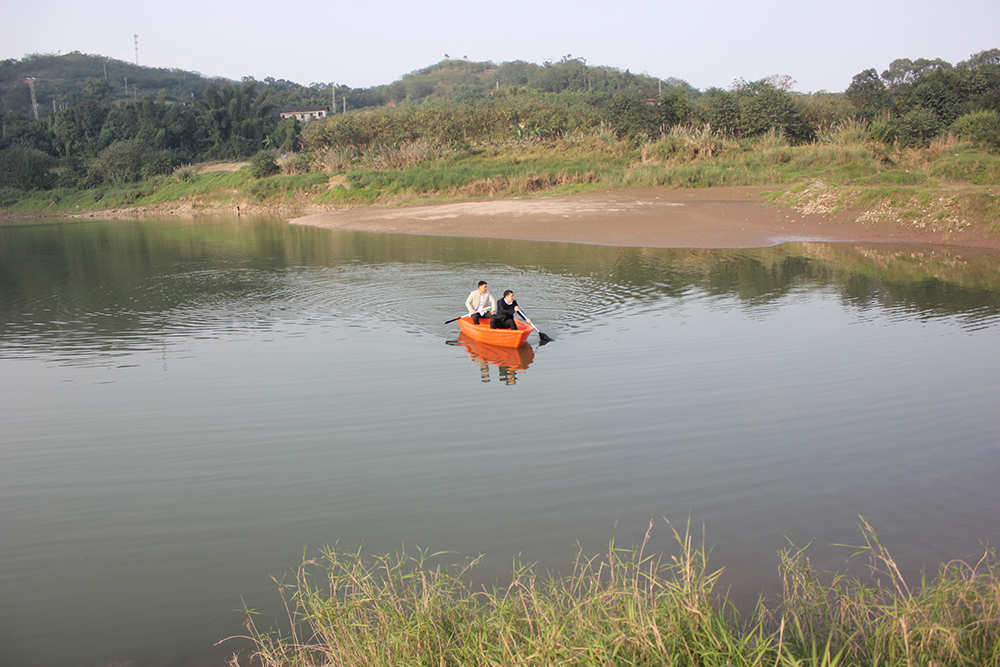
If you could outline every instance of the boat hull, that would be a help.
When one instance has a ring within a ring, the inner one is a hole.
[[[534,330],[533,326],[523,322],[517,323],[518,330],[502,329],[491,329],[490,324],[490,318],[481,318],[478,325],[474,324],[469,316],[457,319],[461,331],[471,340],[500,347],[516,348],[526,344],[528,337]]]

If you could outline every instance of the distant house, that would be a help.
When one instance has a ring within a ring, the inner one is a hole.
[[[311,120],[326,118],[328,111],[326,107],[286,107],[279,109],[278,114],[281,119],[291,118],[295,118],[301,122],[307,122]]]

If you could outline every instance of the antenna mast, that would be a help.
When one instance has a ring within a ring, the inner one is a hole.
[[[138,46],[138,33],[134,34],[135,52],[135,64],[137,65],[139,64],[138,51],[139,47]]]
[[[39,120],[38,119],[38,110],[36,98],[34,84],[37,78],[33,77],[29,77],[25,79],[29,86],[32,106],[35,121]]]

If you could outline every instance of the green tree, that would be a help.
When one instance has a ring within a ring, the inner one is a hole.
[[[5,112],[0,115],[0,148],[16,145],[22,145],[37,149],[49,154],[56,155],[52,143],[52,135],[46,120],[35,121],[27,116],[14,112]]]
[[[670,127],[686,123],[689,121],[693,113],[693,105],[687,94],[679,87],[672,87],[661,96],[659,110],[661,122],[664,127]]]
[[[695,112],[700,121],[711,126],[714,130],[731,134],[736,134],[741,124],[741,109],[738,99],[734,93],[718,88],[710,88],[697,101]]]
[[[114,142],[102,151],[90,165],[88,170],[90,178],[95,182],[109,185],[120,186],[154,176],[169,173],[175,165],[169,152],[155,148],[136,140]]]
[[[214,83],[206,87],[204,97],[198,104],[208,141],[208,152],[212,157],[225,158],[247,157],[260,149],[266,138],[274,129],[277,123],[266,91],[260,95],[256,95],[257,83],[254,79],[246,79],[240,84],[225,83],[217,89]]]
[[[79,104],[59,112],[52,117],[50,128],[54,138],[53,143],[60,156],[78,155],[88,157],[96,155],[102,149],[101,130],[109,110],[94,99],[88,99]]]
[[[991,49],[974,55],[967,61],[960,63],[956,69],[961,76],[961,88],[962,96],[971,110],[990,110],[1000,112],[1000,49]]]
[[[944,127],[938,115],[932,110],[921,107],[916,107],[894,121],[892,125],[899,143],[904,146],[925,146],[929,144],[930,140],[939,134]]]
[[[301,123],[296,118],[292,117],[283,119],[278,123],[273,133],[267,138],[266,142],[276,150],[284,152],[297,152],[300,148]]]
[[[799,143],[812,139],[813,132],[803,119],[791,95],[765,80],[740,84],[736,92],[740,110],[740,135],[747,137],[760,136],[773,128],[783,133],[792,142]]]
[[[280,169],[273,152],[269,150],[262,150],[253,155],[250,161],[250,167],[251,175],[255,178],[266,178],[278,174]]]
[[[46,189],[52,186],[54,179],[51,170],[55,165],[55,158],[43,152],[25,145],[14,145],[0,151],[0,187],[11,187],[26,190]]]
[[[169,151],[180,161],[188,162],[199,158],[206,143],[205,133],[200,126],[198,112],[193,107],[156,101],[148,97],[138,102],[129,103],[111,110],[102,128],[101,135],[103,145],[107,146],[116,141],[137,140],[153,147]]]
[[[901,92],[906,86],[915,82],[921,75],[937,69],[949,69],[953,66],[939,58],[931,60],[922,58],[915,60],[904,58],[895,60],[890,64],[889,68],[882,73],[882,77],[886,82],[889,89],[894,93]]]
[[[1000,152],[1000,112],[989,110],[979,110],[960,117],[955,123],[952,128],[955,132],[978,147],[984,148],[992,152]]]
[[[932,72],[930,75],[923,77],[913,85],[908,101],[912,107],[917,107],[933,111],[938,118],[941,125],[950,125],[965,112],[965,106],[962,102],[960,94],[956,89],[957,85],[956,77],[945,75],[939,72]]]
[[[624,93],[615,94],[606,112],[605,118],[618,137],[634,141],[643,136],[653,136],[659,133],[662,121],[660,113],[656,106],[637,96]]]
[[[851,84],[844,93],[847,98],[857,111],[858,115],[871,120],[880,112],[890,107],[890,99],[885,84],[874,68],[864,71],[854,76]]]

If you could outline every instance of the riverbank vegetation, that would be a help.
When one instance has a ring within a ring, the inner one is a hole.
[[[411,73],[390,85],[361,90],[296,85],[280,80],[209,81],[199,96],[178,84],[166,85],[156,94],[125,96],[95,72],[73,91],[63,82],[49,110],[6,95],[0,147],[0,208],[8,215],[61,215],[127,209],[133,212],[276,209],[300,210],[394,204],[414,200],[510,196],[573,192],[593,188],[777,185],[787,192],[775,200],[809,210],[859,209],[873,216],[950,229],[984,225],[993,233],[1000,224],[1000,49],[991,49],[954,66],[941,60],[896,60],[880,75],[873,69],[858,74],[843,93],[796,93],[789,78],[779,76],[700,91],[676,79],[661,80],[602,67],[568,56],[555,63],[474,63],[451,59]],[[87,56],[72,54],[0,62],[0,89],[21,90],[25,74],[68,57],[75,68],[85,67]],[[320,101],[332,114],[306,123],[275,114],[281,103]],[[215,172],[209,163],[221,161],[245,169]],[[330,108],[338,93],[344,109]]]
[[[612,542],[606,554],[594,557],[578,556],[570,575],[543,574],[528,566],[517,566],[509,586],[476,587],[469,583],[476,561],[452,569],[434,564],[441,556],[396,554],[374,559],[326,548],[318,559],[305,560],[293,579],[280,587],[289,615],[282,629],[273,629],[253,612],[247,614],[251,661],[265,666],[358,665],[659,665],[791,667],[981,665],[1000,665],[1000,565],[990,550],[976,562],[952,561],[941,566],[934,577],[925,577],[918,586],[908,582],[872,527],[862,519],[863,545],[852,549],[870,560],[865,576],[815,573],[804,549],[789,547],[779,554],[783,593],[776,601],[761,599],[752,612],[743,614],[716,587],[721,571],[711,569],[703,538],[698,545],[689,531],[673,531],[679,553],[672,556],[645,553],[646,544],[624,550]]]

